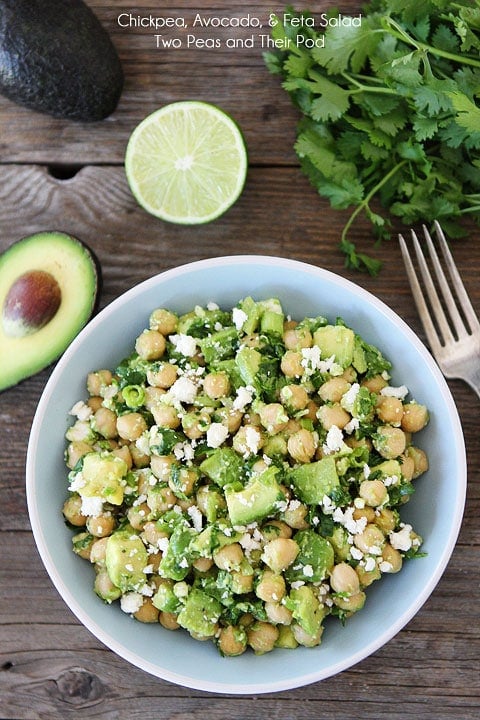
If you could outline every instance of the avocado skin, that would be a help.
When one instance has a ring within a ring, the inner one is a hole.
[[[56,117],[87,122],[99,121],[111,114],[117,106],[123,87],[123,70],[116,50],[108,34],[92,11],[80,0],[0,0],[0,93],[16,103]]]

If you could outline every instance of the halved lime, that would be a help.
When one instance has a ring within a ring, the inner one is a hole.
[[[183,224],[197,224],[209,222],[217,218],[233,205],[241,193],[245,182],[248,164],[246,147],[240,129],[230,116],[216,106],[200,101],[180,101],[165,106],[145,118],[132,132],[126,149],[125,170],[130,189],[138,202],[146,211],[166,221]]]

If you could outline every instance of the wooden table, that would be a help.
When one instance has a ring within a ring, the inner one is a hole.
[[[297,115],[278,80],[266,71],[256,37],[255,48],[217,49],[156,49],[154,32],[173,38],[187,31],[119,27],[119,13],[157,17],[244,16],[249,12],[266,20],[272,8],[270,3],[191,2],[179,0],[166,10],[150,0],[137,0],[133,8],[127,0],[88,0],[119,49],[126,76],[124,91],[116,113],[101,123],[83,124],[58,120],[29,111],[0,97],[0,252],[24,235],[49,228],[75,233],[91,245],[102,263],[104,279],[102,306],[147,277],[180,264],[217,255],[245,253],[278,255],[319,265],[353,280],[388,304],[423,338],[395,240],[375,250],[385,267],[377,279],[346,270],[336,245],[346,214],[329,209],[300,172],[293,148]],[[228,697],[184,689],[150,676],[110,652],[77,621],[53,587],[35,549],[26,508],[24,466],[29,429],[38,400],[51,370],[47,370],[0,395],[0,674],[0,718],[7,719],[117,718],[150,720],[200,718],[317,718],[473,720],[480,712],[479,633],[480,581],[480,435],[478,431],[479,400],[462,382],[449,382],[464,426],[469,468],[468,499],[458,543],[444,576],[420,612],[394,639],[363,662],[326,681],[291,691],[256,697]],[[241,199],[222,219],[201,228],[166,225],[140,210],[128,190],[122,163],[128,135],[145,115],[167,102],[195,98],[219,104],[236,118],[245,133],[250,162],[248,180]],[[455,256],[476,307],[480,313],[480,243],[474,230],[467,239],[455,243]],[[362,249],[373,250],[370,226],[361,219],[355,227],[355,240]],[[198,30],[197,37],[250,37],[253,30]],[[358,2],[343,0],[341,10],[346,14],[361,10]],[[327,9],[328,1],[310,4],[318,12]]]

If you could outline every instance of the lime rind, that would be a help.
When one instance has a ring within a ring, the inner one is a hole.
[[[167,105],[148,116],[135,128],[128,142],[125,158],[125,171],[130,188],[137,201],[146,211],[163,220],[179,224],[201,224],[217,219],[233,205],[239,197],[244,187],[248,166],[247,151],[242,133],[235,121],[226,113],[215,105],[199,101],[182,101]]]

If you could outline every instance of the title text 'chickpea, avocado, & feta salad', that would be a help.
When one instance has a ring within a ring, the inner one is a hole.
[[[119,600],[121,609],[140,621],[188,631],[196,640],[212,639],[224,656],[239,655],[249,647],[258,655],[276,648],[319,645],[325,616],[334,615],[343,620],[364,606],[367,587],[385,573],[398,573],[404,560],[418,554],[422,541],[412,527],[401,520],[400,509],[414,491],[412,482],[429,467],[426,455],[412,440],[428,421],[428,408],[408,397],[408,388],[389,384],[391,363],[339,319],[332,325],[323,316],[290,321],[277,298],[258,302],[247,296],[228,312],[211,303],[181,316],[160,307],[151,313],[148,326],[135,341],[135,351],[114,370],[99,369],[87,377],[88,400],[77,402],[70,412],[76,419],[66,432],[69,496],[62,508],[66,521],[78,531],[73,538],[73,551],[90,562],[95,571],[94,590],[107,603]]]

